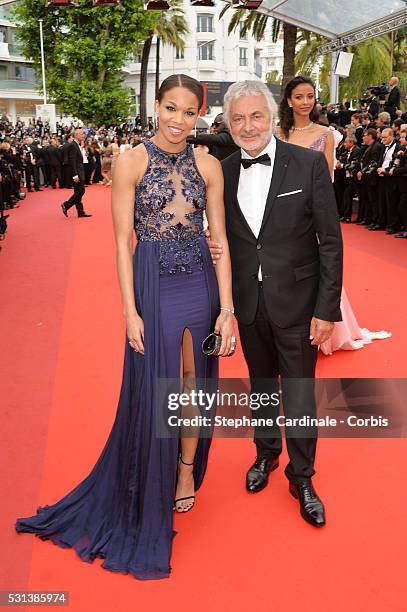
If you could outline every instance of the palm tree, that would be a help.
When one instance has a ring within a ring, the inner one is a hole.
[[[295,54],[297,38],[297,27],[279,20],[272,18],[272,41],[276,42],[282,28],[284,33],[284,44],[283,48],[284,58],[283,68],[282,91],[283,91],[287,82],[295,76]],[[235,10],[229,24],[228,29],[229,34],[236,30],[242,22],[242,34],[249,32],[254,36],[257,41],[262,41],[270,16],[255,11],[241,8]],[[234,7],[231,2],[226,2],[220,14],[219,19],[223,17],[227,10]]]
[[[388,33],[362,42],[355,46],[348,47],[347,52],[355,53],[349,77],[340,79],[340,99],[358,100],[369,86],[388,81],[393,72],[392,63],[392,37]],[[320,35],[305,32],[300,35],[298,41],[300,48],[296,56],[296,68],[300,73],[310,75],[319,60],[319,46],[328,40]],[[325,54],[322,59],[321,68],[322,99],[327,97],[329,88],[329,73],[330,67],[329,54]],[[394,50],[394,62],[397,75],[397,65],[402,63],[403,47],[400,41],[399,50],[395,41]],[[402,65],[399,70],[402,71]]]
[[[147,86],[148,64],[152,44],[154,36],[156,37],[156,76],[155,91],[157,95],[160,80],[159,71],[159,60],[160,46],[161,42],[182,51],[185,47],[185,41],[184,37],[189,33],[188,25],[182,7],[182,0],[172,0],[170,8],[165,11],[160,11],[160,13],[154,27],[150,30],[148,38],[144,42],[142,51],[140,81],[140,111],[141,121],[143,126],[147,125]]]

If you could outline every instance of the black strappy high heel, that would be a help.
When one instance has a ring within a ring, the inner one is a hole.
[[[179,513],[184,513],[190,511],[193,507],[195,503],[195,495],[191,495],[193,496],[190,496],[174,499],[174,505],[173,509],[177,511]],[[177,502],[188,500],[188,499],[192,499],[193,501],[190,505],[185,508],[181,507],[179,510],[176,506]],[[194,465],[194,462],[190,463],[188,463],[183,460],[181,455],[180,454],[179,458],[181,462],[185,465],[190,466]]]

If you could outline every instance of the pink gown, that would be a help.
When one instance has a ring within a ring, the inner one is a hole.
[[[384,331],[376,332],[372,332],[365,328],[360,328],[352,309],[344,287],[342,287],[341,300],[341,305],[342,322],[335,322],[334,330],[330,338],[318,347],[326,355],[330,355],[335,351],[340,349],[345,350],[357,350],[377,339],[383,339],[391,337],[391,333]],[[319,151],[324,152],[325,148],[328,131],[322,134],[318,139],[311,144],[309,148]]]

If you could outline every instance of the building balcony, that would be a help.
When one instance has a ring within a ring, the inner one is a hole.
[[[27,91],[29,90],[37,93],[39,89],[39,84],[34,82],[21,80],[19,78],[14,80],[0,80],[0,91],[19,90],[23,90]]]
[[[203,60],[199,59],[198,66],[199,64],[199,71],[216,71],[217,69],[216,59],[208,60]]]

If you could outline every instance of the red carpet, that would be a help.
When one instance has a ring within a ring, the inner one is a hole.
[[[254,446],[250,440],[214,440],[207,477],[193,513],[176,517],[172,577],[168,580],[147,583],[101,569],[99,559],[91,566],[80,561],[72,550],[64,550],[26,534],[16,535],[13,526],[16,517],[34,514],[38,505],[56,501],[88,474],[102,449],[114,418],[121,377],[124,331],[115,267],[113,236],[110,219],[110,191],[101,186],[91,186],[85,197],[85,208],[95,215],[88,219],[64,218],[59,207],[67,192],[50,191],[31,194],[19,209],[11,211],[8,234],[0,254],[1,286],[2,457],[2,550],[0,589],[70,591],[70,610],[77,611],[189,610],[258,609],[275,612],[307,611],[319,612],[405,610],[404,575],[406,540],[405,508],[407,503],[406,440],[319,440],[315,483],[327,506],[327,528],[313,530],[299,516],[298,505],[289,494],[282,468],[272,474],[270,486],[257,496],[248,496],[244,489],[244,474],[253,457]],[[352,352],[341,351],[329,357],[319,357],[318,376],[406,377],[405,348],[407,341],[405,318],[407,242],[352,226],[345,226],[345,285],[360,324],[372,330],[389,329],[394,337]],[[224,376],[247,375],[241,354],[222,362]]]

